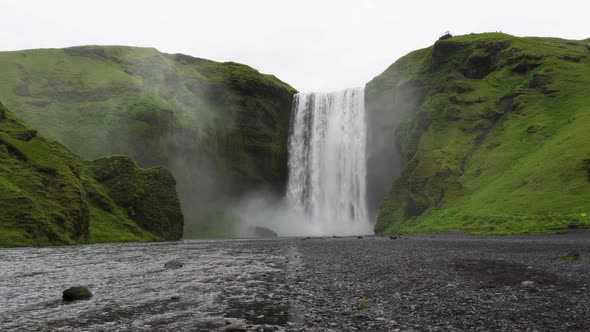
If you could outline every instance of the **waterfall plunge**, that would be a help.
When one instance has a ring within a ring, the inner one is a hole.
[[[356,88],[332,93],[301,93],[296,95],[293,109],[289,145],[289,179],[287,191],[287,199],[290,206],[296,213],[304,216],[297,226],[302,233],[313,235],[333,235],[372,234],[372,227],[369,221],[366,202],[366,125],[364,107],[364,88]]]

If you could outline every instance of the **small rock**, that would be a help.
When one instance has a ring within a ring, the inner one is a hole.
[[[363,237],[361,236],[357,236],[357,239],[363,239]]]
[[[246,325],[243,320],[237,320],[232,323],[228,325],[223,328],[223,331],[230,332],[238,332],[245,331],[247,330]]]
[[[87,287],[79,286],[75,286],[77,287],[71,287],[64,291],[62,296],[63,300],[67,301],[86,300],[90,299],[93,295]]]
[[[176,301],[180,300],[180,296],[173,296],[169,299]]]
[[[522,281],[521,284],[522,286],[529,287],[534,285],[536,283],[533,281],[528,280],[526,281]]]
[[[182,267],[183,265],[180,261],[176,260],[172,260],[166,263],[165,263],[164,267],[167,269],[177,269]]]
[[[397,239],[397,236],[390,235],[389,238],[389,239],[393,240]]]
[[[363,309],[368,309],[372,307],[372,306],[369,302],[369,301],[365,299],[360,299],[358,303],[358,308]]]

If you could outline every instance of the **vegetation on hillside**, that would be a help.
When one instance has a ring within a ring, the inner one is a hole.
[[[368,120],[390,113],[406,113],[406,117],[396,123],[390,121],[387,129],[395,132],[395,139],[390,140],[387,151],[400,157],[404,164],[401,173],[380,205],[375,230],[380,234],[403,232],[427,232],[457,230],[486,234],[535,233],[560,231],[572,224],[588,225],[586,213],[590,211],[590,132],[587,127],[590,120],[590,51],[589,40],[579,41],[550,38],[519,38],[499,33],[462,35],[438,41],[431,47],[413,52],[398,61],[367,85]]]
[[[101,159],[93,162],[84,160],[72,153],[60,144],[46,138],[25,124],[0,103],[0,247],[52,245],[105,242],[175,240],[182,237],[183,218],[175,188],[175,182],[170,171],[160,167],[147,170],[139,169],[129,157],[117,156]]]
[[[154,49],[117,46],[85,46],[62,49],[31,50],[0,53],[0,98],[19,116],[41,132],[63,144],[82,157],[94,159],[114,154],[130,155],[142,167],[166,166],[174,172],[186,219],[188,236],[224,236],[231,223],[220,208],[246,191],[265,186],[281,192],[287,180],[287,138],[292,96],[296,91],[273,76],[261,74],[253,68],[235,63],[220,63],[179,54],[163,54]]]

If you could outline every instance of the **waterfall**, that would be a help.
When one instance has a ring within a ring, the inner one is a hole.
[[[303,215],[305,225],[300,225],[302,229],[313,235],[336,235],[373,234],[367,211],[366,196],[366,124],[364,106],[364,88],[354,88],[332,93],[300,93],[295,96],[292,114],[289,144],[289,177],[287,191],[287,200],[291,208]]]

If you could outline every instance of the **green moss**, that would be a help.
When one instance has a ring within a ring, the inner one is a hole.
[[[126,157],[112,157],[111,159],[124,161],[113,165],[102,161],[92,162],[83,160],[59,144],[44,137],[26,125],[0,104],[3,116],[0,122],[0,212],[0,247],[53,245],[100,242],[133,241],[149,241],[167,239],[179,239],[182,235],[182,216],[175,190],[175,184],[170,172],[164,169],[142,170]],[[143,189],[143,194],[134,196],[133,206],[143,213],[141,222],[126,214],[128,205],[118,200],[121,188],[130,188],[134,193]],[[161,228],[153,227],[155,217],[159,219],[158,224],[166,226]],[[23,133],[36,133],[23,139]],[[126,180],[121,180],[123,172]]]
[[[0,98],[19,116],[47,136],[58,141],[86,159],[94,159],[116,154],[130,155],[142,167],[166,166],[174,171],[183,206],[191,224],[202,226],[203,232],[222,220],[208,218],[211,205],[221,210],[226,199],[238,197],[245,191],[265,187],[282,192],[287,176],[287,145],[291,103],[295,90],[272,75],[265,75],[250,67],[232,62],[220,63],[179,54],[163,54],[154,49],[114,46],[84,46],[62,49],[51,49],[10,52],[0,52]]]
[[[87,243],[120,242],[134,242],[155,241],[162,240],[162,237],[153,234],[143,229],[127,217],[127,210],[118,207],[114,213],[110,213],[94,206],[91,206],[90,211],[89,238]]]
[[[158,235],[167,240],[177,240],[181,238],[183,233],[183,218],[175,188],[176,183],[172,174],[167,168],[157,167],[146,170],[141,169],[135,165],[133,160],[125,156],[111,156],[95,160],[89,168],[89,172],[106,190],[112,201],[127,211],[127,216],[136,222],[141,228]]]
[[[582,259],[582,258],[579,253],[575,252],[571,252],[559,258],[562,260],[567,261],[576,261]]]
[[[582,42],[548,38],[519,38],[503,34],[480,34],[454,37],[448,40],[437,41],[433,47],[415,52],[400,60],[367,85],[375,95],[368,94],[368,104],[398,93],[405,82],[414,80],[427,87],[420,95],[419,104],[408,119],[399,126],[396,139],[406,164],[396,182],[381,203],[376,228],[377,233],[409,232],[464,231],[480,234],[544,233],[564,230],[577,213],[588,210],[590,199],[588,176],[583,161],[590,152],[587,148],[590,133],[585,128],[589,117],[590,97],[584,92],[589,83],[590,57]],[[396,112],[392,107],[379,107],[379,112]]]

